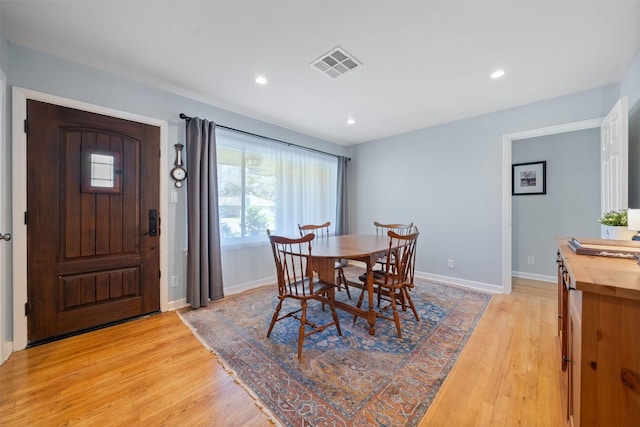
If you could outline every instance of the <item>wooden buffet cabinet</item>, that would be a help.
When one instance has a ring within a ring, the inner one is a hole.
[[[558,329],[561,353],[560,365],[562,370],[560,385],[563,396],[563,414],[569,426],[640,426],[640,267],[635,260],[583,255],[578,255],[569,247],[567,239],[558,239]]]

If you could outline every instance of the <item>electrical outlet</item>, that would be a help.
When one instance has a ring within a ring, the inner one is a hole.
[[[528,264],[532,265],[536,263],[535,262],[534,256],[528,256],[527,258]]]
[[[174,288],[179,286],[179,280],[178,276],[171,276],[171,282],[170,287]]]
[[[453,268],[451,269],[455,268],[455,264],[454,259],[448,259],[448,268]]]

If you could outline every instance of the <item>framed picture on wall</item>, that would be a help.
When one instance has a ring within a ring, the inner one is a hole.
[[[512,195],[535,195],[546,194],[546,161],[537,161],[539,162],[521,163],[512,165]]]

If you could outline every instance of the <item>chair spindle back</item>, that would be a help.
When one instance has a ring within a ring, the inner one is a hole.
[[[385,275],[385,284],[394,285],[403,283],[408,284],[413,284],[414,278],[416,249],[416,245],[419,234],[417,227],[413,227],[408,234],[400,234],[393,231],[388,231],[389,241],[389,248],[387,252],[386,261],[384,269]]]
[[[313,293],[313,282],[311,262],[311,242],[316,236],[312,233],[308,234],[299,238],[293,239],[281,236],[270,235],[268,232],[273,253],[277,271],[278,291],[280,296],[288,295],[297,296],[306,296],[308,292]]]
[[[317,225],[313,224],[308,224],[302,225],[298,224],[299,231],[301,236],[304,236],[311,233],[315,234],[316,238],[323,239],[330,237],[330,228],[331,223],[329,221],[322,224]]]
[[[404,235],[409,234],[412,230],[413,226],[413,222],[406,224],[395,223],[389,224],[384,224],[374,221],[374,225],[376,228],[376,235],[387,235],[387,231],[392,231],[400,235]]]

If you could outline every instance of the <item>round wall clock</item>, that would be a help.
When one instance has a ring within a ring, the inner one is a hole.
[[[179,188],[183,186],[183,182],[187,177],[187,173],[183,166],[182,159],[182,150],[184,146],[179,143],[174,145],[176,149],[176,156],[175,167],[170,171],[171,176],[175,181],[175,186]]]

